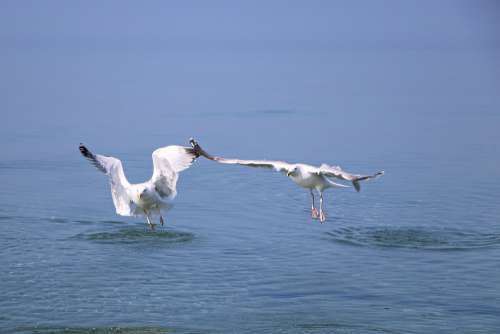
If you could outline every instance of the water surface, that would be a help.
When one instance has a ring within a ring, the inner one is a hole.
[[[431,2],[351,5],[335,3],[279,3],[200,6],[107,3],[94,8],[73,1],[70,7],[58,2],[23,5],[5,2],[0,13],[0,152],[0,332],[20,334],[149,333],[500,333],[500,121],[498,23],[494,2],[444,2]],[[285,178],[270,171],[224,166],[201,160],[181,174],[175,206],[166,217],[166,225],[151,233],[141,219],[116,216],[106,178],[79,155],[78,145],[81,141],[98,153],[120,157],[130,182],[141,182],[151,177],[151,151],[167,144],[184,144],[194,135],[208,152],[224,156],[337,165],[359,174],[386,170],[384,177],[362,185],[360,194],[349,188],[325,192],[326,225],[310,219],[310,195]]]
[[[2,241],[1,302],[3,330],[13,333],[83,333],[242,332],[271,331],[323,333],[422,333],[437,330],[455,332],[498,328],[499,298],[498,257],[500,253],[500,229],[497,222],[500,186],[491,180],[495,174],[475,173],[473,188],[462,176],[472,163],[406,156],[352,157],[346,162],[352,169],[367,172],[383,167],[387,175],[363,186],[362,192],[356,193],[351,189],[332,190],[325,194],[328,222],[322,225],[310,219],[309,194],[282,176],[269,171],[224,166],[201,160],[181,175],[176,205],[166,218],[166,225],[152,233],[140,219],[115,216],[105,178],[79,156],[76,145],[64,160],[52,156],[31,160],[3,160],[1,166],[2,204],[0,215]],[[117,152],[132,180],[149,175],[151,167],[145,144],[142,151]],[[251,113],[248,122],[279,123],[286,117],[304,117],[269,113]],[[300,159],[300,150],[286,148],[282,156]],[[318,148],[318,155],[327,156],[328,148]],[[217,153],[223,153],[219,147],[209,147]],[[42,134],[50,142],[52,134]],[[241,155],[252,156],[243,148]]]

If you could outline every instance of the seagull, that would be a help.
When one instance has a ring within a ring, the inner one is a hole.
[[[160,223],[163,227],[164,223],[162,211],[166,211],[172,207],[172,200],[177,196],[176,185],[180,172],[188,168],[199,155],[196,148],[187,147],[172,145],[156,149],[152,154],[153,166],[153,174],[150,180],[142,183],[134,184],[130,184],[125,176],[121,161],[116,158],[92,153],[86,146],[80,143],[79,148],[82,155],[87,159],[99,170],[107,175],[110,183],[113,202],[118,215],[125,216],[145,216],[149,227],[154,230],[156,224],[152,223],[152,215],[159,215]]]
[[[311,215],[313,219],[319,219],[322,224],[326,221],[326,215],[323,206],[323,191],[329,188],[350,188],[348,186],[334,182],[331,178],[352,182],[353,187],[359,192],[361,188],[359,182],[362,181],[376,178],[384,174],[384,171],[380,171],[372,175],[364,175],[352,174],[344,171],[338,166],[331,166],[327,164],[323,164],[319,167],[314,166],[302,163],[290,163],[282,161],[229,159],[221,157],[212,156],[203,150],[195,140],[191,138],[190,142],[193,148],[201,155],[210,160],[225,164],[234,164],[251,167],[257,167],[273,169],[286,175],[294,182],[300,186],[309,190],[312,198],[311,211]],[[313,190],[316,190],[320,196],[320,210],[318,211],[315,206],[315,198]]]

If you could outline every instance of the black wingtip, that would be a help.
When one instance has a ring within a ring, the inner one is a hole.
[[[213,157],[205,151],[204,151],[196,140],[192,137],[188,139],[190,143],[193,148],[193,150],[197,157],[202,156],[210,160],[214,160],[214,157]]]
[[[81,153],[84,157],[90,157],[91,155],[90,151],[81,143],[80,142],[79,149]]]

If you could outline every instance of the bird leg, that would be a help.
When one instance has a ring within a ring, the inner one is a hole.
[[[311,215],[313,219],[318,219],[319,216],[318,211],[315,207],[315,200],[313,191],[312,188],[310,192],[311,194],[312,200]]]
[[[145,210],[144,212],[146,216],[147,222],[153,232],[155,229],[155,224],[152,223],[148,214]]]
[[[323,195],[321,191],[320,194],[320,216],[319,214],[320,222],[323,223],[324,223],[326,219],[326,216],[323,209]]]
[[[161,214],[160,217],[160,223],[162,227],[164,224],[164,220]]]

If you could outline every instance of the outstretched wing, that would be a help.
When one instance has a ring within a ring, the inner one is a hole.
[[[113,157],[111,157],[94,154],[90,151],[82,144],[80,144],[79,149],[82,155],[86,158],[99,170],[109,176],[113,201],[117,214],[125,216],[131,216],[134,209],[132,201],[131,202],[126,190],[130,185],[124,174],[122,164],[120,160]]]
[[[261,160],[248,160],[234,159],[230,159],[219,157],[214,157],[213,160],[224,164],[236,164],[244,166],[253,167],[268,168],[273,169],[279,172],[287,172],[293,170],[293,165],[286,162],[281,161]]]
[[[179,172],[187,169],[198,156],[198,154],[194,148],[185,147],[173,145],[157,149],[152,154],[154,169],[151,181],[154,185],[156,190],[161,197],[168,197],[172,199],[176,194],[176,185]]]
[[[282,161],[260,160],[249,160],[235,159],[231,159],[220,157],[212,156],[202,149],[198,142],[191,138],[190,137],[189,141],[197,154],[201,155],[210,160],[225,164],[236,164],[244,166],[253,167],[268,168],[273,169],[280,172],[287,172],[293,170],[294,165]]]
[[[344,171],[338,166],[330,166],[326,164],[322,164],[318,170],[318,174],[328,177],[334,177],[342,180],[351,181],[356,191],[360,192],[360,186],[359,181],[361,181],[375,178],[384,174],[384,170],[371,175],[366,175],[352,174]]]

